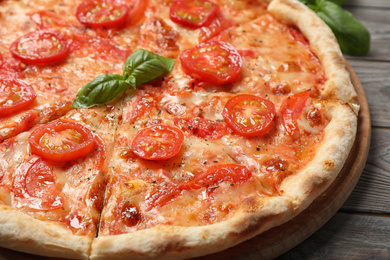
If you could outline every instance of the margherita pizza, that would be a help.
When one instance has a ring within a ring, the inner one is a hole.
[[[296,0],[253,1],[199,0],[1,0],[0,5],[0,246],[38,255],[83,259],[180,259],[205,255],[231,247],[295,217],[329,186],[341,170],[355,139],[359,106],[342,54],[330,29],[311,11]]]

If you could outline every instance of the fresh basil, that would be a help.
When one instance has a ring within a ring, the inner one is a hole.
[[[78,108],[87,108],[98,105],[103,104],[111,100],[121,93],[127,90],[130,85],[125,81],[123,76],[114,74],[107,75],[103,74],[104,75],[100,75],[82,87],[82,88],[78,93],[75,99],[72,104],[73,107]]]
[[[341,49],[345,53],[355,55],[363,55],[368,53],[370,49],[370,35],[367,29],[357,20],[354,17],[350,12],[345,10],[340,6],[345,1],[339,0],[340,1],[334,0],[330,1],[324,0],[299,0],[310,8],[331,28],[337,39]]]
[[[106,103],[110,101],[125,91],[131,86],[135,89],[137,85],[142,85],[167,74],[172,70],[175,60],[166,58],[145,50],[139,49],[130,55],[127,59],[124,66],[123,73],[125,75],[110,74],[108,75],[104,74],[100,75],[82,87],[72,104],[72,107],[77,108],[87,108]]]
[[[170,72],[174,64],[174,60],[160,56],[154,53],[141,49],[139,49],[132,54],[126,61],[124,66],[123,73],[126,77],[126,81],[135,88],[137,85],[141,85],[151,81],[160,77]]]

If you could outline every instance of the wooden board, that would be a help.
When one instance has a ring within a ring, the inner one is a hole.
[[[198,260],[215,260],[236,259],[241,260],[254,259],[258,260],[263,259],[272,259],[284,253],[297,245],[314,233],[332,217],[348,198],[358,181],[366,163],[369,149],[371,134],[371,128],[369,108],[364,91],[355,73],[348,63],[348,68],[351,74],[352,81],[358,94],[360,106],[359,119],[357,135],[353,148],[341,172],[332,185],[304,211],[292,220],[280,226],[274,228],[241,244],[227,250],[207,256],[196,258]],[[13,259],[28,260],[34,260],[38,259],[47,260],[59,259],[31,255],[6,249],[0,248],[0,260],[9,260]]]

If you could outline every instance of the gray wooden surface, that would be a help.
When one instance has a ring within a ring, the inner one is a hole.
[[[369,105],[372,125],[372,133],[371,144],[367,162],[361,177],[356,187],[342,208],[319,230],[306,240],[294,248],[277,258],[277,260],[332,259],[372,259],[377,260],[390,259],[390,0],[347,0],[344,8],[352,12],[368,29],[371,35],[371,49],[369,54],[365,56],[345,56],[356,73],[366,94]]]

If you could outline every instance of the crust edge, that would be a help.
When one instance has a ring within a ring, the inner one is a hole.
[[[61,227],[53,223],[47,221],[43,222],[7,206],[0,205],[0,246],[6,248],[32,254],[56,257],[63,257],[75,259],[88,259],[92,238],[90,237],[73,235],[71,231]]]
[[[327,80],[322,91],[322,97],[326,99],[336,99],[353,104],[358,111],[358,103],[357,94],[352,84],[345,60],[335,37],[331,30],[312,10],[308,8],[301,2],[288,0],[272,0],[268,7],[268,11],[272,14],[279,20],[287,24],[298,27],[310,43],[312,51],[317,55],[323,66]]]

